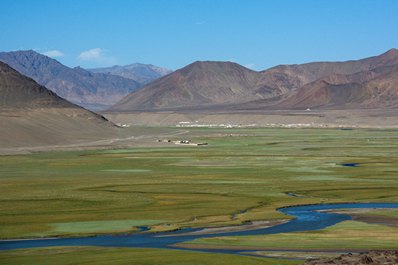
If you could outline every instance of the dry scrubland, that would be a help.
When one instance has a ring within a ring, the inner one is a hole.
[[[351,130],[329,129],[220,129],[190,128],[188,134],[177,136],[168,135],[173,140],[189,138],[198,142],[209,142],[209,147],[185,147],[162,142],[156,147],[139,147],[127,149],[62,152],[46,152],[27,155],[0,156],[0,235],[1,239],[59,236],[72,236],[105,233],[134,232],[137,226],[150,226],[151,231],[171,230],[183,227],[200,227],[236,225],[246,221],[283,219],[290,218],[275,210],[279,207],[298,204],[344,202],[398,202],[398,130],[359,129]],[[264,250],[268,248],[317,249],[347,249],[358,243],[357,248],[397,248],[398,228],[393,226],[373,225],[358,221],[350,221],[321,231],[295,233],[267,236],[217,238],[192,242],[197,244],[254,246]],[[235,264],[288,264],[299,262],[241,257],[230,255],[193,253],[180,251],[160,250],[77,248],[59,248],[58,250],[44,249],[1,251],[0,258],[4,264],[42,264],[42,252],[47,253],[47,257],[57,264],[83,256],[92,261],[98,258],[105,260],[123,254],[123,260],[114,259],[116,265],[133,259],[137,264],[158,264],[160,260],[165,264],[197,264],[197,260],[204,264]],[[397,211],[381,212],[376,211],[367,214],[397,218]],[[358,167],[345,167],[344,163],[359,163]],[[345,240],[343,235],[352,235],[352,240]],[[292,192],[300,197],[289,196]]]

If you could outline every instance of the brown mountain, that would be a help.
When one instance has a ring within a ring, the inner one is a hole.
[[[71,108],[75,107],[73,104],[57,96],[55,93],[36,83],[32,79],[22,75],[4,63],[0,62],[0,108],[3,109],[26,108],[30,109],[45,108]]]
[[[233,109],[303,109],[316,107],[321,108],[339,108],[339,106],[346,108],[381,107],[392,106],[393,104],[385,102],[375,102],[376,95],[370,91],[366,92],[362,85],[371,80],[377,78],[380,82],[384,78],[390,78],[384,74],[394,70],[398,64],[398,50],[392,49],[380,55],[359,60],[355,60],[343,62],[318,62],[299,65],[281,65],[262,72],[258,86],[276,90],[278,96],[270,99],[262,100],[258,100],[229,107]]]
[[[143,110],[176,108],[185,107],[205,106],[217,104],[225,104],[237,102],[244,100],[248,101],[256,99],[260,97],[262,92],[255,89],[258,73],[248,69],[235,63],[227,62],[196,62],[155,81],[144,87],[142,91],[138,91],[127,96],[111,108],[114,110],[128,110],[139,109]]]
[[[263,79],[266,79],[269,75],[276,74],[293,78],[295,77],[296,86],[299,87],[303,85],[314,81],[318,79],[333,75],[349,75],[364,71],[369,71],[381,67],[394,65],[398,64],[398,49],[392,49],[380,55],[359,60],[353,60],[342,62],[317,62],[295,65],[282,65],[263,71]]]
[[[114,132],[115,127],[103,117],[75,105],[59,97],[53,92],[38,84],[32,79],[22,75],[4,63],[0,62],[0,122],[1,126],[0,135],[0,148],[10,147],[17,147],[64,144],[76,143],[101,139],[110,135]]]
[[[280,109],[295,109],[318,108],[394,108],[398,107],[398,64],[396,65],[379,67],[368,71],[364,71],[350,75],[333,75],[322,78],[307,84],[301,87],[287,96],[287,98],[276,104],[273,108]]]
[[[112,111],[160,110],[187,109],[236,110],[270,108],[281,109],[317,107],[324,107],[328,108],[341,106],[354,108],[395,106],[395,98],[387,100],[385,95],[393,95],[395,90],[394,71],[395,67],[398,63],[398,50],[392,49],[383,54],[365,59],[342,62],[319,62],[296,65],[282,65],[259,72],[252,71],[237,64],[228,62],[196,62],[172,73],[128,95],[110,109]],[[382,96],[377,93],[383,92],[378,88],[382,84],[388,87]]]
[[[105,108],[115,103],[132,91],[138,89],[141,85],[136,81],[107,73],[93,73],[80,67],[72,68],[67,67],[55,60],[31,50],[26,51],[0,52],[0,60],[6,63],[24,75],[32,78],[37,82],[53,91],[62,97],[74,103],[88,108],[95,109]]]

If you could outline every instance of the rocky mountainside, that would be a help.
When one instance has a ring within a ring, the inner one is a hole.
[[[128,95],[110,109],[112,111],[173,110],[203,109],[216,110],[288,109],[325,108],[393,108],[398,106],[396,74],[398,63],[398,50],[392,49],[380,55],[359,60],[340,62],[319,62],[296,65],[282,65],[260,72],[252,71],[237,64],[229,62],[196,62],[172,73]]]
[[[115,75],[134,80],[142,85],[147,84],[155,80],[172,72],[171,70],[149,64],[144,64],[137,63],[123,66],[116,65],[111,67],[100,68],[88,69],[90,71],[94,73],[107,73]]]
[[[73,104],[59,97],[53,92],[38,84],[32,79],[22,75],[4,63],[0,62],[0,122],[1,126],[0,135],[0,148],[12,147],[65,144],[106,138],[113,134],[116,129],[114,125],[109,122],[103,117]]]
[[[84,69],[79,67],[75,68],[70,68],[63,65],[57,61],[29,49],[28,51],[0,52],[0,61],[4,62],[24,75],[33,78],[35,81],[56,93],[60,96],[74,103],[88,108],[95,109],[105,108],[113,104],[129,93],[139,88],[140,84],[133,80],[109,74],[97,73],[93,73]]]

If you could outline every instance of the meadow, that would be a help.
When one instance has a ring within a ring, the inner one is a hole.
[[[288,250],[292,249],[305,251],[310,250],[335,251],[358,251],[396,249],[398,248],[398,228],[389,226],[352,221],[345,221],[334,226],[317,231],[298,232],[290,233],[284,233],[264,236],[260,235],[256,236],[225,237],[201,239],[194,240],[193,242],[188,242],[188,244],[194,244],[220,246],[231,246],[258,247],[268,249],[284,249]]]
[[[182,146],[163,142],[156,147],[140,147],[125,149],[55,152],[45,152],[26,155],[0,156],[0,239],[90,235],[105,233],[137,232],[141,226],[148,226],[151,232],[174,230],[185,227],[207,227],[237,225],[247,221],[288,219],[292,218],[277,211],[279,207],[302,204],[345,202],[398,202],[398,130],[357,129],[351,130],[329,129],[284,129],[252,128],[248,129],[190,128],[188,135],[172,136],[170,140],[191,139],[195,142],[208,142],[208,146]],[[294,248],[308,246],[312,250],[315,246],[299,241],[307,235],[313,238],[311,233],[292,234],[228,239],[217,238],[193,242],[199,244],[214,244],[268,247],[283,246]],[[372,229],[380,234],[378,246],[385,248],[397,247],[386,236],[385,229],[393,229],[389,233],[397,233],[398,228],[380,225]],[[339,235],[354,228],[348,222],[318,233],[322,235]],[[30,252],[34,256],[37,250],[0,251],[1,256],[20,258]],[[339,246],[326,244],[325,248],[345,248],[355,241],[341,241]],[[355,243],[376,236],[358,232]],[[269,264],[256,258],[251,264]],[[370,229],[365,223],[357,222],[365,231]],[[106,249],[103,253],[117,253],[117,249]],[[127,250],[138,261],[136,250]],[[94,253],[96,248],[88,249],[78,250]],[[194,255],[222,255],[197,253]],[[397,216],[393,210],[388,216]],[[158,250],[164,254],[170,250]],[[355,166],[347,166],[343,164],[358,164]]]
[[[251,265],[290,265],[299,264],[299,261],[289,260],[271,259],[256,257],[250,257],[237,255],[221,254],[213,254],[188,251],[167,250],[159,249],[110,248],[89,247],[56,247],[52,248],[29,249],[6,251],[0,251],[0,260],[2,265],[12,265],[16,264],[23,265],[32,265],[55,264],[60,265],[81,264],[122,265],[126,264],[149,265],[169,264],[184,265],[236,265],[240,264]]]

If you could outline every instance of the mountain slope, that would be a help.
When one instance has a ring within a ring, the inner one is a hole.
[[[298,86],[301,86],[327,76],[339,74],[348,75],[364,71],[370,71],[370,70],[385,66],[390,66],[398,64],[398,49],[390,49],[390,50],[380,55],[358,60],[353,60],[341,62],[317,62],[295,65],[280,65],[261,72],[264,80],[268,75],[278,73],[278,74],[293,77],[297,77],[296,81]]]
[[[294,109],[317,108],[391,108],[398,107],[398,64],[393,66],[384,66],[368,71],[364,71],[350,75],[331,75],[307,84],[301,87],[286,98],[274,106],[274,108],[281,109]]]
[[[37,82],[53,91],[62,97],[74,103],[87,107],[96,109],[105,107],[113,104],[119,100],[124,96],[140,87],[140,84],[133,80],[109,74],[97,73],[99,74],[92,73],[79,67],[75,68],[70,68],[63,65],[55,60],[31,50],[27,51],[0,52],[0,60],[6,63],[21,73],[32,78]]]
[[[144,64],[137,63],[123,66],[116,65],[111,67],[101,68],[87,69],[94,73],[107,73],[115,75],[134,80],[142,85],[147,84],[159,78],[172,72],[171,70],[149,64]]]
[[[252,100],[258,97],[258,92],[253,88],[257,79],[257,73],[237,64],[229,62],[195,62],[162,78],[146,86],[142,91],[138,91],[129,95],[111,108],[115,110],[146,109],[190,107],[231,103],[242,100]]]
[[[31,79],[22,75],[4,63],[0,62],[0,109],[13,108],[34,108],[53,107],[57,108],[64,107],[73,107],[75,106],[59,97],[53,92],[38,84]]]
[[[4,148],[33,146],[66,144],[103,139],[110,136],[115,132],[116,128],[103,117],[75,105],[57,96],[55,93],[48,90],[31,79],[22,75],[4,63],[0,62],[0,122],[1,126],[0,135],[0,149]]]
[[[377,100],[376,90],[370,90],[366,87],[371,85],[376,86],[375,82],[390,84],[389,92],[394,90],[392,83],[386,80],[394,77],[383,75],[398,65],[398,50],[392,49],[380,55],[359,60],[340,62],[318,62],[299,65],[283,65],[259,72],[252,71],[237,64],[226,62],[196,62],[172,73],[128,95],[110,109],[111,111],[174,110],[202,109],[213,110],[234,110],[279,108],[284,109],[296,108],[341,106],[348,107],[384,107],[394,105],[391,99],[389,104],[379,101],[387,98],[381,97]],[[368,84],[372,80],[376,81]]]

